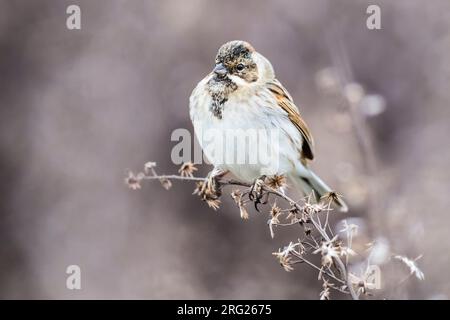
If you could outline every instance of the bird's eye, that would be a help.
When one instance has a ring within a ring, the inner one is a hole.
[[[237,70],[240,71],[244,70],[245,66],[242,64],[238,64],[236,67]]]

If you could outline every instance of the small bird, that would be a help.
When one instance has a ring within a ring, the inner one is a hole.
[[[308,162],[314,159],[314,145],[311,133],[289,93],[275,77],[274,69],[268,59],[256,51],[248,42],[236,40],[228,42],[221,46],[216,56],[214,68],[195,88],[190,97],[190,115],[198,141],[205,155],[214,166],[204,185],[213,185],[215,180],[229,172],[242,181],[253,183],[269,174],[285,176],[306,195],[313,193],[317,199],[333,191],[315,173],[308,168]],[[241,142],[248,141],[249,148],[240,148],[229,141],[231,136]],[[347,206],[339,197],[333,197],[335,204],[343,211],[347,211]],[[269,156],[256,159],[255,154],[260,155],[262,150],[268,150]],[[271,135],[276,137],[272,140]]]

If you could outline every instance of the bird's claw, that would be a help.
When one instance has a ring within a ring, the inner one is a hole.
[[[259,210],[258,205],[267,203],[267,197],[263,202],[262,200],[264,195],[263,192],[263,187],[265,183],[266,176],[264,175],[255,180],[253,184],[250,189],[249,194],[248,196],[250,200],[254,202],[255,209],[259,212]]]

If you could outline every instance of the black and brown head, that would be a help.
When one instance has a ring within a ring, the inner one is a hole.
[[[215,74],[218,80],[222,79],[238,77],[244,80],[249,84],[258,80],[258,67],[256,62],[253,57],[254,49],[250,44],[244,41],[237,40],[228,42],[221,46],[217,54],[215,61],[215,66],[213,71]]]
[[[231,41],[221,46],[217,54],[215,61],[215,66],[212,73],[208,76],[207,89],[212,99],[211,110],[215,117],[221,119],[224,106],[234,92],[254,87],[274,79],[274,74],[273,69],[269,61],[255,50],[250,44],[244,41]]]

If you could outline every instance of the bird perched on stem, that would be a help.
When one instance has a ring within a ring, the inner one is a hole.
[[[281,175],[286,176],[307,195],[313,193],[318,199],[330,193],[336,194],[308,167],[308,162],[314,159],[313,139],[309,129],[289,93],[275,77],[274,69],[268,59],[259,53],[246,41],[231,41],[221,46],[217,54],[212,72],[199,82],[190,97],[190,114],[197,138],[207,158],[214,166],[203,186],[204,190],[216,186],[215,179],[229,172],[245,182],[256,182],[260,177],[270,175]],[[347,205],[339,198],[334,196],[333,201],[343,211],[347,211]]]

